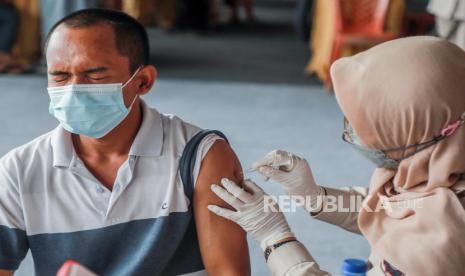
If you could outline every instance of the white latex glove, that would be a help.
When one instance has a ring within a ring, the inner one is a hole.
[[[263,159],[253,164],[251,169],[256,170],[264,176],[266,180],[271,179],[281,184],[288,194],[294,196],[309,196],[314,197],[322,194],[322,188],[316,184],[310,167],[306,160],[289,152],[279,150],[275,150],[266,155]]]
[[[249,180],[244,180],[244,186],[250,193],[240,187],[235,183],[228,179],[222,179],[221,182],[225,189],[218,185],[214,184],[210,187],[214,193],[235,209],[234,211],[214,205],[209,205],[207,209],[220,216],[230,220],[238,224],[260,244],[263,250],[283,239],[294,237],[287,222],[285,217],[282,212],[271,212],[272,208],[267,209],[267,213],[264,207],[266,199],[267,206],[274,207],[274,210],[279,210],[278,204],[270,198],[264,198],[267,194],[258,186],[253,182]]]

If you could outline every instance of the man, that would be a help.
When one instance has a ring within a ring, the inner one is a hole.
[[[440,37],[450,41],[465,50],[465,0],[431,0],[428,5],[428,11],[436,16],[436,26],[437,32]]]
[[[89,9],[76,12],[59,21],[49,33],[45,48],[47,61],[50,111],[61,123],[56,129],[9,153],[0,160],[0,263],[1,275],[12,275],[30,248],[38,275],[53,275],[64,261],[72,259],[81,263],[100,275],[204,275],[250,275],[249,257],[245,234],[237,225],[211,215],[206,207],[210,204],[226,205],[210,191],[210,183],[218,183],[223,176],[240,181],[242,177],[240,162],[225,141],[214,135],[207,136],[200,145],[194,175],[196,182],[192,204],[196,227],[189,228],[190,203],[183,190],[183,184],[179,176],[179,160],[185,145],[200,130],[176,117],[161,114],[147,106],[139,97],[149,92],[157,76],[156,68],[148,64],[149,48],[147,35],[143,26],[126,14],[111,10]]]

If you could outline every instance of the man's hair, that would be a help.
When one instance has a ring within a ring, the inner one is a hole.
[[[149,42],[147,33],[145,27],[135,19],[127,14],[116,10],[92,8],[93,9],[83,9],[70,14],[59,21],[53,26],[46,37],[45,48],[45,52],[46,52],[50,38],[58,26],[63,25],[69,28],[84,28],[104,24],[111,26],[114,32],[116,48],[120,54],[129,58],[130,64],[130,71],[133,72],[142,65],[147,65],[149,62]]]

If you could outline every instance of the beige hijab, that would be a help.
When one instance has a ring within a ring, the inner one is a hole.
[[[338,60],[331,69],[337,99],[344,113],[363,143],[369,147],[380,149],[388,149],[427,141],[440,134],[442,129],[459,119],[465,108],[465,53],[458,47],[446,41],[431,37],[412,37],[387,42],[355,56]],[[465,181],[460,179],[465,173],[465,125],[461,125],[453,135],[401,162],[398,170],[376,169],[371,179],[369,195],[364,202],[365,206],[360,212],[358,221],[360,229],[369,242],[375,254],[380,256],[407,275],[465,275],[465,211],[456,194],[460,190],[464,190]],[[389,157],[399,158],[409,153],[400,151]]]

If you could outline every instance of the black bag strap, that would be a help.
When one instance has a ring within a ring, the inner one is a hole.
[[[215,130],[202,130],[192,137],[190,141],[186,145],[180,160],[180,174],[184,189],[186,195],[192,203],[193,198],[194,188],[194,170],[198,148],[203,139],[207,136],[211,134],[215,134],[219,136],[229,143],[228,139],[226,137],[222,132]]]

